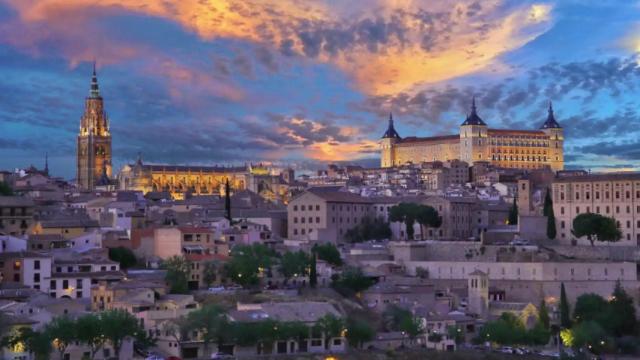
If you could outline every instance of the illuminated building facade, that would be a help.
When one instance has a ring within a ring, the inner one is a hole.
[[[133,190],[145,192],[169,192],[174,199],[182,199],[185,193],[196,195],[204,195],[223,194],[225,181],[229,180],[231,188],[235,190],[246,190],[248,171],[246,167],[193,166],[144,164],[140,158],[136,163],[125,165],[118,175],[119,190]]]
[[[109,122],[104,107],[103,99],[99,90],[96,73],[94,66],[89,96],[85,100],[85,111],[81,119],[79,133],[77,139],[77,176],[76,180],[78,185],[81,190],[92,190],[100,183],[108,182],[112,175],[112,158],[111,135],[109,129]]]
[[[460,134],[432,137],[401,137],[394,128],[393,119],[390,115],[388,128],[380,141],[381,151],[381,167],[392,167],[410,163],[417,164],[425,162],[459,160],[472,164],[476,162],[489,162],[494,166],[506,168],[535,169],[548,167],[555,171],[562,170],[564,166],[563,151],[564,137],[562,128],[555,119],[552,107],[549,104],[548,117],[539,130],[491,129],[478,115],[474,100],[471,108],[471,112],[460,126]]]

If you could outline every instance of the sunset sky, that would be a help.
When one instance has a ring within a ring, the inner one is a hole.
[[[456,134],[475,94],[480,115],[492,128],[538,128],[545,119],[547,103],[552,100],[557,119],[566,130],[566,166],[608,171],[640,168],[640,20],[640,1],[527,1],[341,0],[0,0],[0,169],[42,165],[47,151],[54,176],[75,177],[75,139],[89,86],[93,59],[97,61],[100,87],[111,122],[115,169],[136,158],[139,151],[147,162],[182,164],[209,164],[266,160],[314,163],[378,158],[377,141],[385,130],[389,111],[393,113],[400,136]]]

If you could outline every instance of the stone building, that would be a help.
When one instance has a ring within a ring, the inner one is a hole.
[[[119,190],[128,190],[141,191],[145,194],[151,192],[169,192],[174,199],[183,199],[185,194],[201,195],[222,194],[227,180],[233,190],[246,190],[248,171],[246,167],[199,166],[165,165],[159,164],[143,164],[141,157],[133,164],[128,164],[124,166],[118,175]]]
[[[622,239],[612,245],[633,246],[640,244],[640,173],[618,173],[614,174],[589,174],[570,176],[565,176],[555,179],[552,186],[554,213],[556,220],[557,238],[561,243],[569,244],[573,241],[583,245],[588,245],[589,241],[585,238],[575,239],[571,233],[573,221],[576,216],[583,213],[594,213],[615,218],[619,225],[622,233]]]
[[[555,119],[551,104],[549,107],[547,119],[538,130],[491,129],[478,115],[474,100],[471,108],[471,112],[460,126],[459,134],[431,137],[417,137],[413,136],[402,138],[395,129],[392,116],[390,115],[388,127],[381,140],[381,167],[392,167],[409,163],[417,164],[424,162],[460,160],[472,165],[476,163],[489,161],[494,166],[506,168],[534,169],[548,167],[555,171],[562,170],[564,165],[563,150],[564,137],[562,128]]]
[[[13,196],[0,196],[0,234],[13,235],[24,235],[32,225],[33,221],[33,213],[35,205],[33,200],[25,197]]]
[[[288,238],[295,240],[326,241],[335,243],[343,241],[347,231],[362,222],[363,218],[373,215],[372,203],[369,199],[356,194],[340,191],[335,187],[319,187],[309,189],[291,200],[288,205]]]
[[[85,111],[81,119],[79,133],[77,139],[77,176],[76,180],[78,185],[81,190],[93,190],[97,185],[104,184],[108,184],[112,175],[112,158],[111,137],[108,119],[104,107],[103,99],[100,94],[94,63],[94,68],[91,82],[91,86],[89,95],[85,100]]]

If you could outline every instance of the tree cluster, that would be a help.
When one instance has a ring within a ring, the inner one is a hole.
[[[0,196],[9,196],[13,195],[13,191],[11,187],[5,182],[1,182],[0,180]]]
[[[331,243],[327,243],[321,244],[315,244],[312,248],[312,253],[316,255],[318,259],[322,260],[333,266],[341,266],[343,263],[340,253],[336,246]]]
[[[342,270],[341,275],[335,275],[331,284],[334,290],[346,297],[352,296],[371,287],[375,282],[375,280],[365,275],[360,268],[354,267],[348,267]]]
[[[618,241],[623,237],[618,223],[614,218],[592,213],[582,213],[575,217],[573,221],[573,228],[572,232],[575,237],[579,238],[585,236],[587,237],[593,247],[595,241],[612,242]]]
[[[301,322],[295,321],[290,322],[267,319],[251,322],[238,322],[229,320],[224,309],[217,305],[207,305],[199,309],[191,312],[184,318],[176,320],[165,329],[166,332],[174,334],[177,339],[184,339],[195,331],[199,334],[207,353],[212,344],[232,343],[243,346],[250,346],[261,344],[266,349],[271,348],[277,340],[291,339],[302,340],[312,337],[319,338],[331,338],[346,335],[349,342],[355,346],[359,346],[363,343],[373,338],[373,330],[368,323],[349,318],[345,320],[329,314],[321,318],[311,327]]]
[[[137,319],[125,310],[110,310],[97,314],[88,314],[75,319],[66,316],[55,318],[41,330],[34,330],[29,327],[20,328],[17,332],[5,340],[11,346],[22,346],[37,359],[50,359],[53,351],[57,352],[60,359],[64,359],[64,355],[69,345],[77,343],[86,345],[90,349],[89,358],[94,359],[97,353],[108,344],[112,346],[116,357],[119,358],[122,345],[127,338],[133,338],[140,347],[144,348],[153,344],[153,339],[149,338]]]
[[[370,217],[364,217],[361,223],[350,229],[345,234],[345,239],[351,243],[357,243],[372,240],[377,240],[390,239],[392,234],[389,223],[384,221],[384,219],[380,218],[375,219]]]
[[[480,331],[477,341],[488,341],[497,343],[503,345],[543,345],[547,344],[550,336],[549,330],[540,318],[532,329],[527,330],[522,320],[511,313],[506,312],[501,315],[499,319],[495,321],[487,323]]]
[[[592,293],[583,294],[577,298],[570,327],[566,327],[560,334],[565,345],[577,348],[587,347],[592,351],[598,353],[613,348],[614,343],[618,343],[622,339],[636,335],[638,328],[638,324],[633,300],[622,287],[618,281],[609,300]]]
[[[407,239],[413,240],[414,236],[414,224],[419,223],[421,230],[421,237],[424,238],[424,230],[428,227],[437,228],[441,226],[442,222],[442,218],[434,208],[430,206],[414,203],[405,203],[403,202],[390,208],[389,219],[392,222],[402,222],[406,228]]]
[[[136,265],[137,261],[136,257],[131,249],[120,246],[122,247],[110,248],[108,253],[109,259],[113,261],[119,262],[121,269],[127,269],[132,267]]]
[[[395,305],[391,305],[386,308],[383,314],[384,329],[388,331],[400,331],[405,332],[412,340],[425,331],[419,318],[415,317],[410,311],[399,307]]]

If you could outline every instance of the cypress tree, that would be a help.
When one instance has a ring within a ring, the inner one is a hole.
[[[551,195],[551,192],[549,188],[547,188],[544,204],[543,213],[547,218],[547,225],[546,234],[549,239],[555,239],[557,235],[554,210],[553,209],[553,203]]]
[[[317,284],[317,279],[316,258],[316,254],[312,253],[310,266],[309,279],[309,283],[311,287],[315,288]]]
[[[231,209],[230,188],[229,181],[227,178],[225,185],[225,218],[227,218],[230,222],[232,221],[231,214]]]
[[[570,309],[566,294],[564,283],[561,283],[560,306],[560,320],[562,328],[570,328],[571,326]]]
[[[549,329],[550,323],[550,319],[548,311],[544,298],[541,302],[539,312],[539,322],[543,325],[545,329]]]
[[[514,195],[513,203],[509,211],[508,222],[509,225],[517,225],[518,223],[518,213],[517,200],[515,196]]]

